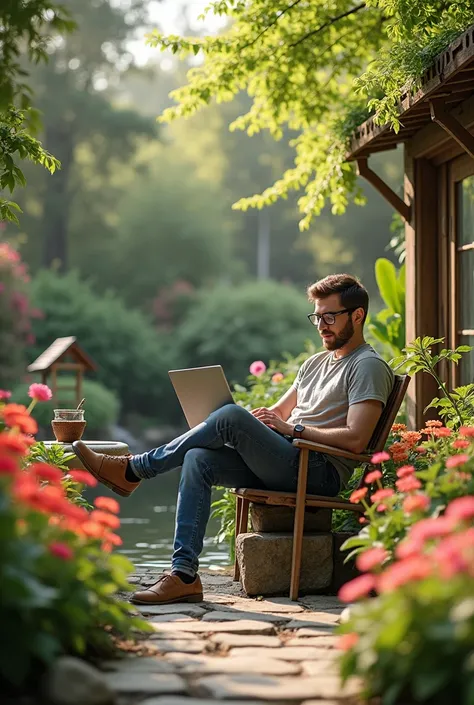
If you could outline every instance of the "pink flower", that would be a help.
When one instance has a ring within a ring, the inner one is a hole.
[[[381,593],[393,591],[407,583],[422,580],[430,575],[432,568],[429,559],[423,555],[416,555],[405,559],[388,567],[386,571],[379,577],[378,589]]]
[[[410,465],[405,465],[407,466],[402,466],[398,468],[397,473],[396,472],[398,478],[402,478],[407,477],[411,475],[415,472],[415,470],[414,466]]]
[[[74,554],[71,548],[67,545],[61,542],[53,542],[48,547],[51,554],[63,560],[70,560],[73,558]]]
[[[373,504],[379,503],[386,499],[391,497],[395,494],[393,489],[389,488],[381,489],[377,491],[371,496],[371,500]]]
[[[367,596],[375,587],[376,583],[375,576],[370,574],[366,574],[357,577],[351,581],[343,585],[339,591],[338,596],[341,601],[347,603],[355,601]]]
[[[368,572],[381,565],[385,561],[389,554],[384,548],[378,547],[374,547],[358,555],[356,561],[356,566],[359,571],[364,572]]]
[[[461,435],[467,437],[474,438],[474,426],[464,426],[459,429],[460,436]]]
[[[364,498],[368,491],[367,487],[365,487],[354,491],[349,498],[350,502],[355,504],[359,502]]]
[[[351,649],[359,642],[359,638],[358,634],[354,633],[349,633],[342,635],[339,639],[337,643],[337,648],[343,651],[347,651]]]
[[[280,382],[284,379],[284,375],[280,372],[278,372],[272,375],[271,381],[274,383],[278,383]]]
[[[463,449],[467,448],[470,444],[469,441],[461,439],[457,439],[452,443],[452,447],[456,449]]]
[[[267,369],[265,363],[262,361],[254,361],[250,366],[249,370],[251,374],[257,377],[261,376],[266,370]]]
[[[447,458],[446,463],[446,468],[453,468],[466,463],[469,461],[469,456],[466,454],[459,454],[454,456]]]
[[[412,525],[410,530],[409,537],[415,542],[423,543],[428,540],[445,536],[450,534],[455,527],[455,520],[451,517],[445,515],[440,517],[423,519]]]
[[[398,490],[405,493],[417,490],[421,488],[421,482],[417,478],[412,475],[407,476],[409,477],[404,477],[400,479],[395,483]]]
[[[445,427],[441,427],[439,428],[432,428],[431,430],[434,436],[441,438],[442,437],[448,437],[452,435],[452,433],[451,429]]]
[[[430,499],[427,495],[421,494],[417,494],[406,497],[403,503],[403,511],[409,514],[416,511],[425,511],[430,505]]]
[[[79,469],[69,471],[69,474],[74,481],[78,483],[86,485],[91,487],[95,487],[97,485],[97,481],[89,472]]]
[[[377,480],[382,478],[382,474],[378,469],[367,474],[365,481],[366,484],[369,485],[373,483]]]
[[[11,392],[9,391],[0,389],[0,400],[8,400],[11,396]]]
[[[374,454],[371,459],[371,463],[376,464],[382,463],[382,462],[390,460],[390,456],[387,452],[383,451]]]
[[[39,402],[44,401],[49,401],[52,397],[52,391],[47,385],[36,383],[30,385],[28,392],[29,397]]]
[[[464,496],[453,500],[448,506],[445,513],[445,516],[460,520],[467,520],[474,517],[474,496]]]

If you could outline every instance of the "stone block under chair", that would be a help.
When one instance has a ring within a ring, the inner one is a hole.
[[[244,591],[249,595],[268,595],[287,594],[290,588],[293,536],[289,531],[279,533],[243,533],[236,538],[236,557],[240,570],[240,577]],[[303,538],[300,589],[301,593],[321,592],[331,586],[333,569],[333,538],[331,533],[306,534]]]
[[[264,504],[250,503],[250,519],[253,532],[293,532],[295,509],[291,507],[266,505]],[[304,529],[304,533],[315,532],[329,532],[331,529],[332,513],[331,509],[312,507],[305,508]]]

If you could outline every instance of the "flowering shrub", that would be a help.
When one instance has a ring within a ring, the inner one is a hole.
[[[38,461],[43,451],[34,444],[35,422],[28,414],[37,399],[46,399],[47,389],[32,385],[29,392],[33,399],[29,410],[21,405],[0,402],[0,590],[2,597],[0,605],[0,619],[4,633],[8,635],[0,647],[0,681],[18,687],[34,676],[37,670],[62,653],[90,654],[113,649],[113,631],[128,635],[133,628],[144,628],[144,624],[130,615],[131,606],[114,598],[116,591],[129,589],[126,577],[132,566],[123,556],[111,554],[112,547],[120,545],[122,539],[114,532],[119,528],[118,503],[110,498],[100,497],[95,500],[93,511],[89,512],[77,498],[83,485],[94,486],[97,481],[84,470],[73,470]]]
[[[20,373],[23,367],[23,353],[25,346],[34,342],[30,320],[32,316],[39,315],[36,311],[31,309],[26,292],[26,286],[29,280],[26,267],[21,261],[19,254],[8,243],[0,243],[0,386],[8,386]]]
[[[357,557],[357,566],[364,574],[342,587],[339,596],[344,602],[363,601],[351,607],[349,619],[339,629],[343,633],[339,646],[344,652],[341,661],[341,673],[344,679],[355,674],[364,677],[366,697],[380,695],[382,705],[398,702],[471,705],[474,691],[474,670],[472,664],[474,645],[474,496],[463,496],[455,499],[448,504],[444,515],[421,519],[409,528],[405,539],[397,544],[394,561],[387,564],[390,553],[380,546],[373,547]],[[377,598],[365,599],[373,589],[378,593]]]

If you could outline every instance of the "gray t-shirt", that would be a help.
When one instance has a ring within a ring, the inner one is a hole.
[[[317,426],[323,428],[337,428],[346,426],[349,406],[367,400],[379,400],[385,405],[393,386],[394,374],[391,368],[369,344],[364,343],[344,357],[337,359],[332,352],[325,351],[314,355],[304,362],[299,371],[293,385],[297,392],[297,402],[288,420],[289,423]],[[345,487],[358,462],[344,458],[327,455],[326,457],[338,471],[343,485]]]

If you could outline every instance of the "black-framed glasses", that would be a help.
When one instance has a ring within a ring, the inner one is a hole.
[[[351,308],[347,308],[336,312],[327,312],[322,314],[316,313],[308,314],[308,318],[312,325],[318,326],[321,319],[327,325],[333,325],[336,320],[336,316],[345,313],[351,313],[356,310],[356,306]]]

